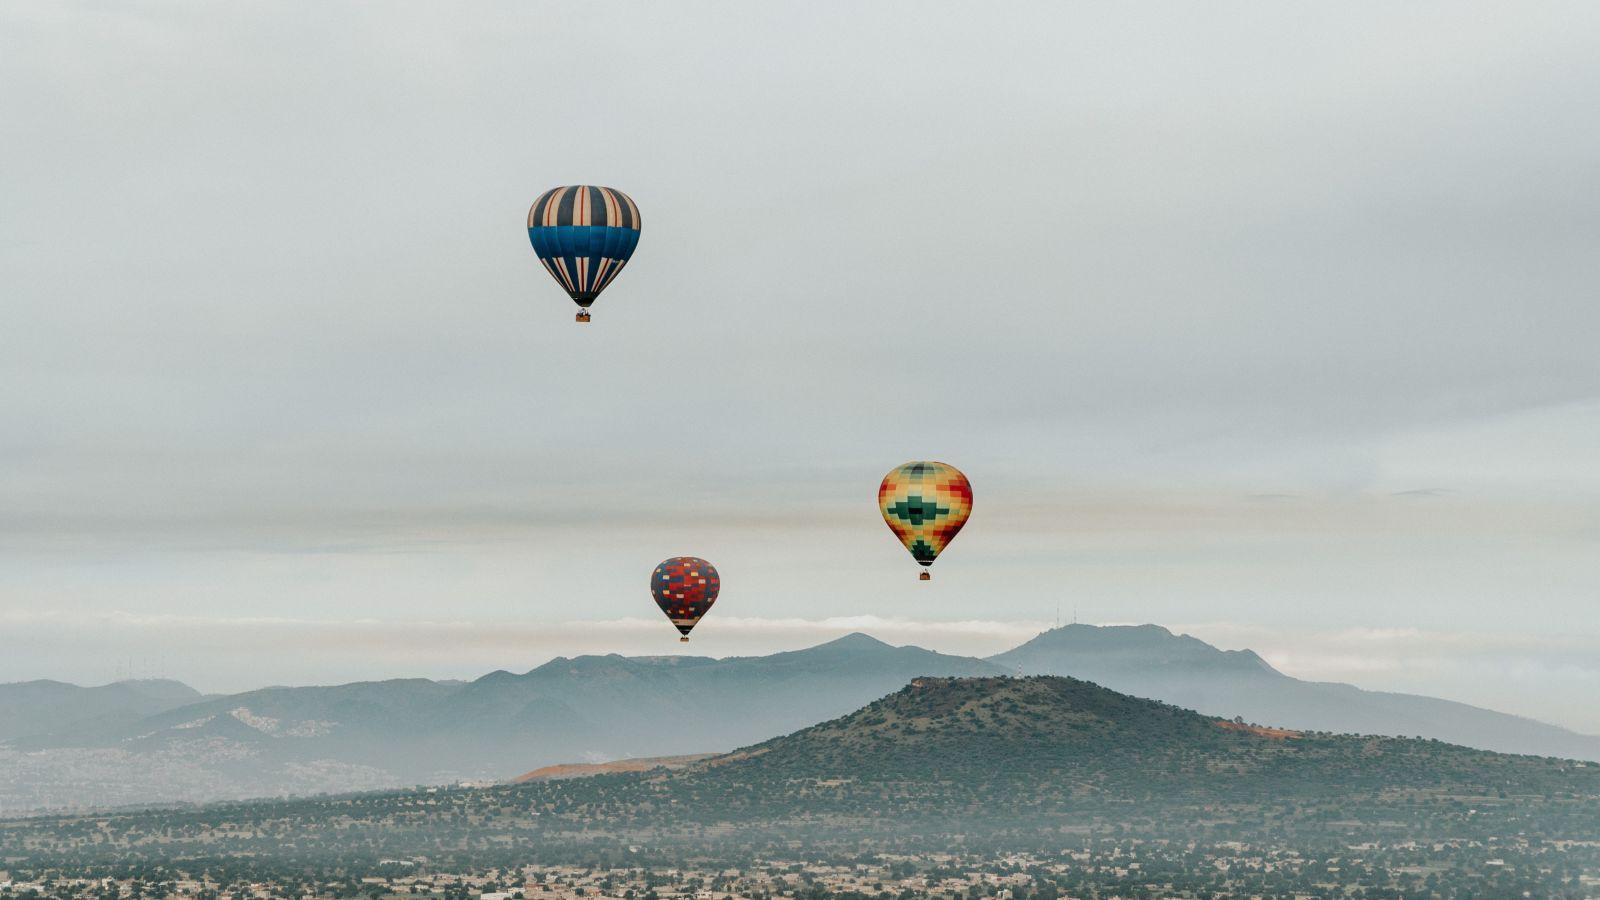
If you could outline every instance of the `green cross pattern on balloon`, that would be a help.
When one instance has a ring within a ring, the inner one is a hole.
[[[947,507],[940,507],[936,501],[914,495],[898,501],[887,509],[891,513],[914,526],[920,526],[927,522],[949,514],[951,510]]]

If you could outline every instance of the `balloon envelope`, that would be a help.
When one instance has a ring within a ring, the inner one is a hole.
[[[675,557],[662,561],[656,568],[651,579],[651,590],[657,604],[685,638],[716,601],[720,588],[720,578],[716,569],[706,560],[693,557]]]
[[[899,466],[885,476],[879,487],[879,507],[886,522],[920,565],[929,566],[963,527],[971,513],[973,496],[969,481],[959,470],[945,463],[926,461],[914,461]]]
[[[530,208],[528,219],[529,239],[540,261],[548,272],[580,307],[588,308],[597,296],[616,278],[635,250],[641,231],[641,219],[636,205],[626,194],[611,188],[587,185],[556,187],[539,197]]]

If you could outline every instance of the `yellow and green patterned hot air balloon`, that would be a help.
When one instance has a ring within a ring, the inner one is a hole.
[[[941,462],[916,461],[901,465],[887,474],[881,482],[878,495],[880,510],[887,524],[920,564],[929,567],[966,523],[972,508],[973,496],[969,480],[957,468]],[[921,581],[931,579],[925,567],[920,576]]]

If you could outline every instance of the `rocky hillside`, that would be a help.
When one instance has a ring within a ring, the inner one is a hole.
[[[1111,833],[1173,841],[1264,840],[1301,846],[1344,847],[1376,840],[1483,846],[1508,834],[1533,834],[1545,841],[1591,840],[1600,830],[1600,766],[1555,759],[1494,754],[1425,740],[1347,736],[1250,727],[1059,677],[921,678],[847,716],[691,765],[472,789],[440,789],[0,822],[0,858],[28,868],[120,872],[157,861],[247,860],[251,871],[363,870],[400,858],[440,865],[520,865],[539,859],[639,860],[646,856],[741,859],[811,847],[851,853],[984,847],[1059,847],[1062,836]]]

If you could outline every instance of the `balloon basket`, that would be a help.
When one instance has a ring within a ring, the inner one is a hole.
[[[591,316],[589,312],[585,311],[579,311],[576,315],[576,323],[589,323],[591,320]]]
[[[689,636],[681,636],[680,639],[680,643],[685,643],[689,642]]]
[[[919,581],[930,581],[931,577],[930,572],[924,571],[919,574]]]

